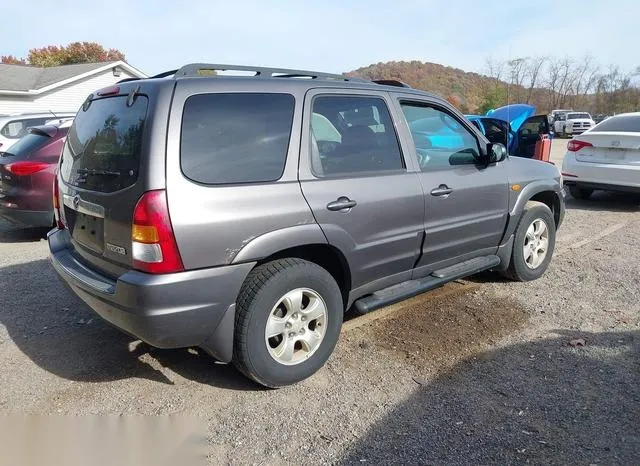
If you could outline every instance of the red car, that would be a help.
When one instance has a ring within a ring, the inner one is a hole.
[[[56,125],[49,125],[30,128],[27,134],[12,146],[8,152],[0,152],[0,218],[22,227],[50,227],[55,224],[54,216],[52,190],[58,161],[72,120]]]

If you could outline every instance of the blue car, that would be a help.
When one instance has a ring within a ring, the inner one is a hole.
[[[487,138],[490,142],[505,144],[510,155],[528,158],[534,158],[536,144],[543,135],[550,136],[550,130],[547,115],[535,115],[535,107],[527,104],[512,104],[490,111],[485,115],[466,115],[467,119],[479,129]]]

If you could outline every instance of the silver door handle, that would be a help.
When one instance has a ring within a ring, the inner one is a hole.
[[[355,200],[351,200],[345,196],[341,196],[335,201],[331,202],[326,206],[328,210],[333,211],[347,211],[357,205],[357,203]]]
[[[451,194],[453,191],[453,189],[444,184],[442,184],[437,188],[433,189],[430,193],[431,195],[436,196],[443,196]]]

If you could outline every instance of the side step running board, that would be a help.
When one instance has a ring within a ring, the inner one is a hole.
[[[379,291],[355,301],[354,305],[357,311],[362,314],[399,302],[443,285],[448,282],[453,280],[471,275],[498,266],[501,261],[499,257],[495,255],[490,255],[472,259],[446,268],[434,271],[431,275],[420,279],[407,281]]]

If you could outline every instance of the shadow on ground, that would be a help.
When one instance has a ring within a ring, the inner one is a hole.
[[[381,421],[374,425],[350,451],[344,462],[348,464],[441,464],[511,464],[515,463],[554,464],[640,464],[640,332],[586,334],[557,331],[561,337],[505,347],[464,361],[432,382],[419,385],[414,395],[393,410]],[[581,337],[587,342],[585,347],[571,347],[567,342]]]
[[[162,372],[143,360],[142,355],[148,354],[162,366],[166,367],[188,379],[213,386],[242,390],[255,390],[259,388],[237,372],[233,366],[217,364],[207,354],[195,354],[186,349],[172,350],[163,350],[152,348],[142,342],[130,350],[130,343],[134,340],[101,319],[59,281],[47,259],[9,266],[0,269],[0,290],[1,296],[0,323],[5,326],[11,339],[24,354],[43,369],[66,379],[87,382],[101,382],[138,377],[169,384],[174,382]]]
[[[5,243],[38,242],[46,238],[46,235],[49,230],[48,228],[22,228],[14,227],[4,222],[0,226],[0,242]]]
[[[599,211],[624,212],[636,212],[640,211],[640,194],[595,191],[588,200],[582,200],[576,199],[567,193],[565,200],[565,204],[567,209],[583,210],[588,211]]]

